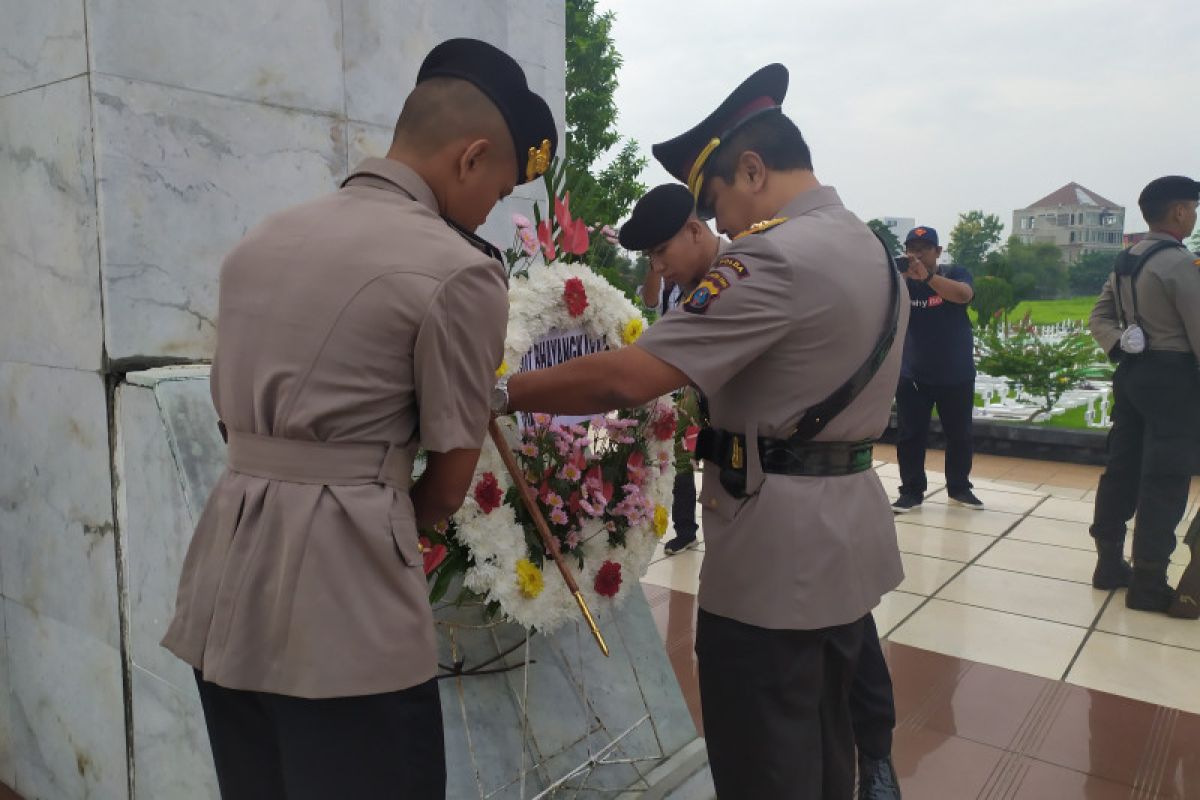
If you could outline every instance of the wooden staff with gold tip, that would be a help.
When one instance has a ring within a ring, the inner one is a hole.
[[[550,531],[544,516],[537,504],[536,496],[525,477],[500,429],[496,419],[492,418],[489,423],[489,433],[522,498],[524,505],[532,517],[542,540],[544,548],[558,567],[559,572],[576,601],[595,640],[603,654],[608,657],[610,653],[605,641],[580,591],[573,575],[563,559],[557,540]]]

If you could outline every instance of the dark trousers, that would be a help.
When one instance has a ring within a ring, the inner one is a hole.
[[[776,630],[757,627],[699,610],[696,639],[702,714],[711,769],[718,797],[724,800],[846,800],[852,796],[855,770],[855,749],[849,709],[849,693],[864,633],[864,619],[846,625],[814,630]]]
[[[1134,563],[1167,563],[1176,543],[1175,530],[1186,509],[1200,410],[1200,379],[1195,360],[1187,354],[1150,352],[1119,364],[1113,382],[1114,402],[1111,427],[1107,442],[1107,463],[1098,485],[1091,536],[1102,541],[1124,542],[1127,522],[1136,515],[1133,548]]]
[[[850,692],[849,707],[855,744],[860,755],[881,760],[891,755],[893,732],[896,721],[893,688],[889,670],[882,649],[873,615],[869,614],[865,617],[861,649]]]
[[[697,494],[695,484],[695,475],[692,470],[678,472],[675,476],[673,494],[672,517],[676,535],[683,538],[695,538],[698,528],[696,517]]]
[[[972,418],[974,403],[974,381],[945,385],[929,384],[901,378],[896,397],[898,430],[896,447],[902,483],[899,493],[922,499],[928,487],[925,471],[925,455],[932,410],[936,406],[946,441],[945,469],[948,493],[952,494],[972,488],[969,478],[973,457]]]
[[[328,699],[306,699],[274,694],[227,689],[196,676],[223,800],[327,800],[340,797],[367,800],[443,800],[446,781],[441,705],[436,681],[432,680],[406,690],[384,694]]]

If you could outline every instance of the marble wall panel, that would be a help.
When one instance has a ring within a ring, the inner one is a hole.
[[[16,289],[0,294],[0,360],[95,370],[101,367],[102,350],[96,207],[88,81],[84,76],[0,98],[0,285]]]
[[[7,637],[2,583],[0,583],[0,782],[13,786],[16,782],[14,750],[15,742],[11,713],[11,705],[10,658],[7,645]]]
[[[135,666],[132,676],[135,780],[135,797],[139,800],[217,800],[219,795],[209,742],[197,691],[193,682],[182,690]]]
[[[14,787],[23,797],[71,800],[125,800],[128,796],[124,704],[120,655],[115,647],[5,598],[3,602],[10,653],[14,655],[11,666],[12,702],[11,716],[16,783]]]
[[[187,0],[87,0],[92,67],[97,72],[209,92],[223,96],[333,114],[343,113],[341,0],[210,0],[201,4]]]
[[[538,91],[562,88],[565,58],[559,56],[562,46],[563,30],[563,3],[543,0],[513,0],[503,3],[482,3],[477,0],[445,0],[428,4],[414,4],[400,0],[345,0],[346,115],[352,120],[391,128],[413,84],[421,61],[432,47],[447,38],[472,37],[492,43],[508,52],[525,67],[532,87]],[[562,128],[563,97],[553,97],[550,104]],[[548,17],[558,21],[547,24]]]
[[[126,563],[129,618],[129,646],[134,664],[181,690],[191,687],[192,670],[159,645],[171,618],[181,569],[193,526],[184,501],[181,478],[171,452],[166,431],[152,388],[122,385],[117,394],[117,435],[118,517]]]
[[[0,20],[4,20],[0,32],[0,97],[81,74],[87,71],[84,10],[80,0],[0,0]]]
[[[119,635],[108,428],[104,382],[97,373],[0,362],[0,494],[0,559],[5,595],[42,616],[52,618],[112,647],[118,647]],[[28,658],[16,646],[12,647],[14,667]],[[13,638],[12,622],[9,618],[9,638]]]
[[[105,76],[94,76],[99,201],[103,233],[101,254],[107,347],[110,357],[165,356],[196,359],[210,358],[214,344],[218,273],[224,256],[246,231],[271,213],[334,189],[346,165],[344,125],[328,117]]]

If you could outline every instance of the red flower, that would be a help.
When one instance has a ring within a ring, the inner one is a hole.
[[[686,428],[683,439],[685,450],[689,452],[694,452],[696,448],[698,435],[700,427],[695,425],[691,425]]]
[[[555,216],[561,231],[558,240],[558,244],[565,252],[576,255],[581,255],[587,251],[589,244],[589,234],[586,224],[580,219],[572,219],[569,210],[569,191],[563,199],[554,198]]]
[[[563,297],[571,317],[579,317],[588,306],[588,300],[585,288],[580,278],[573,277],[565,281]]]
[[[486,472],[475,486],[474,497],[484,514],[489,514],[501,505],[503,498],[498,482],[494,474],[490,472]]]
[[[619,590],[622,580],[620,564],[610,561],[605,561],[596,575],[594,589],[599,596],[612,597],[616,595]]]
[[[653,434],[658,441],[666,441],[673,438],[676,430],[676,418],[673,411],[668,411],[655,419],[652,429]]]
[[[419,542],[420,548],[423,558],[424,573],[427,577],[444,561],[448,554],[447,547],[443,544],[431,545],[430,540],[426,537],[420,537]]]
[[[552,262],[556,256],[554,243],[552,237],[551,222],[547,219],[540,222],[537,227],[538,240],[541,246],[546,263]]]
[[[581,499],[581,492],[577,490],[571,493],[567,502],[568,507],[572,516],[578,516],[581,509],[580,503]]]

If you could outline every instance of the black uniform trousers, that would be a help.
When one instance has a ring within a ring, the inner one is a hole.
[[[697,497],[694,471],[688,470],[677,472],[674,480],[672,512],[672,517],[676,535],[683,538],[695,538],[698,528],[696,519]]]
[[[865,617],[861,650],[855,671],[849,701],[849,707],[855,744],[860,755],[878,760],[890,757],[896,719],[893,687],[888,666],[884,657],[873,615],[869,614]]]
[[[842,626],[811,630],[779,630],[762,628],[698,610],[696,641],[702,714],[710,764],[718,797],[722,800],[846,800],[852,796],[855,771],[855,748],[849,708],[849,696],[865,628],[864,618]]]
[[[951,494],[970,489],[972,485],[969,480],[973,457],[972,422],[974,403],[974,380],[945,385],[924,383],[902,377],[897,390],[896,399],[898,432],[896,439],[896,449],[901,478],[900,494],[922,499],[928,487],[925,469],[925,457],[932,410],[936,406],[946,441],[945,470],[947,481],[947,492]]]
[[[1136,515],[1133,548],[1134,563],[1166,563],[1176,546],[1175,529],[1185,513],[1200,418],[1200,376],[1195,359],[1188,353],[1150,351],[1120,362],[1113,379],[1114,402],[1111,428],[1107,439],[1107,465],[1099,481],[1091,533],[1097,540],[1124,542],[1127,522]]]
[[[197,672],[197,682],[212,749],[222,800],[328,800],[332,798],[354,798],[364,800],[444,800],[446,779],[441,703],[436,680],[393,693],[323,699],[306,699],[275,694],[228,689],[206,681]]]

